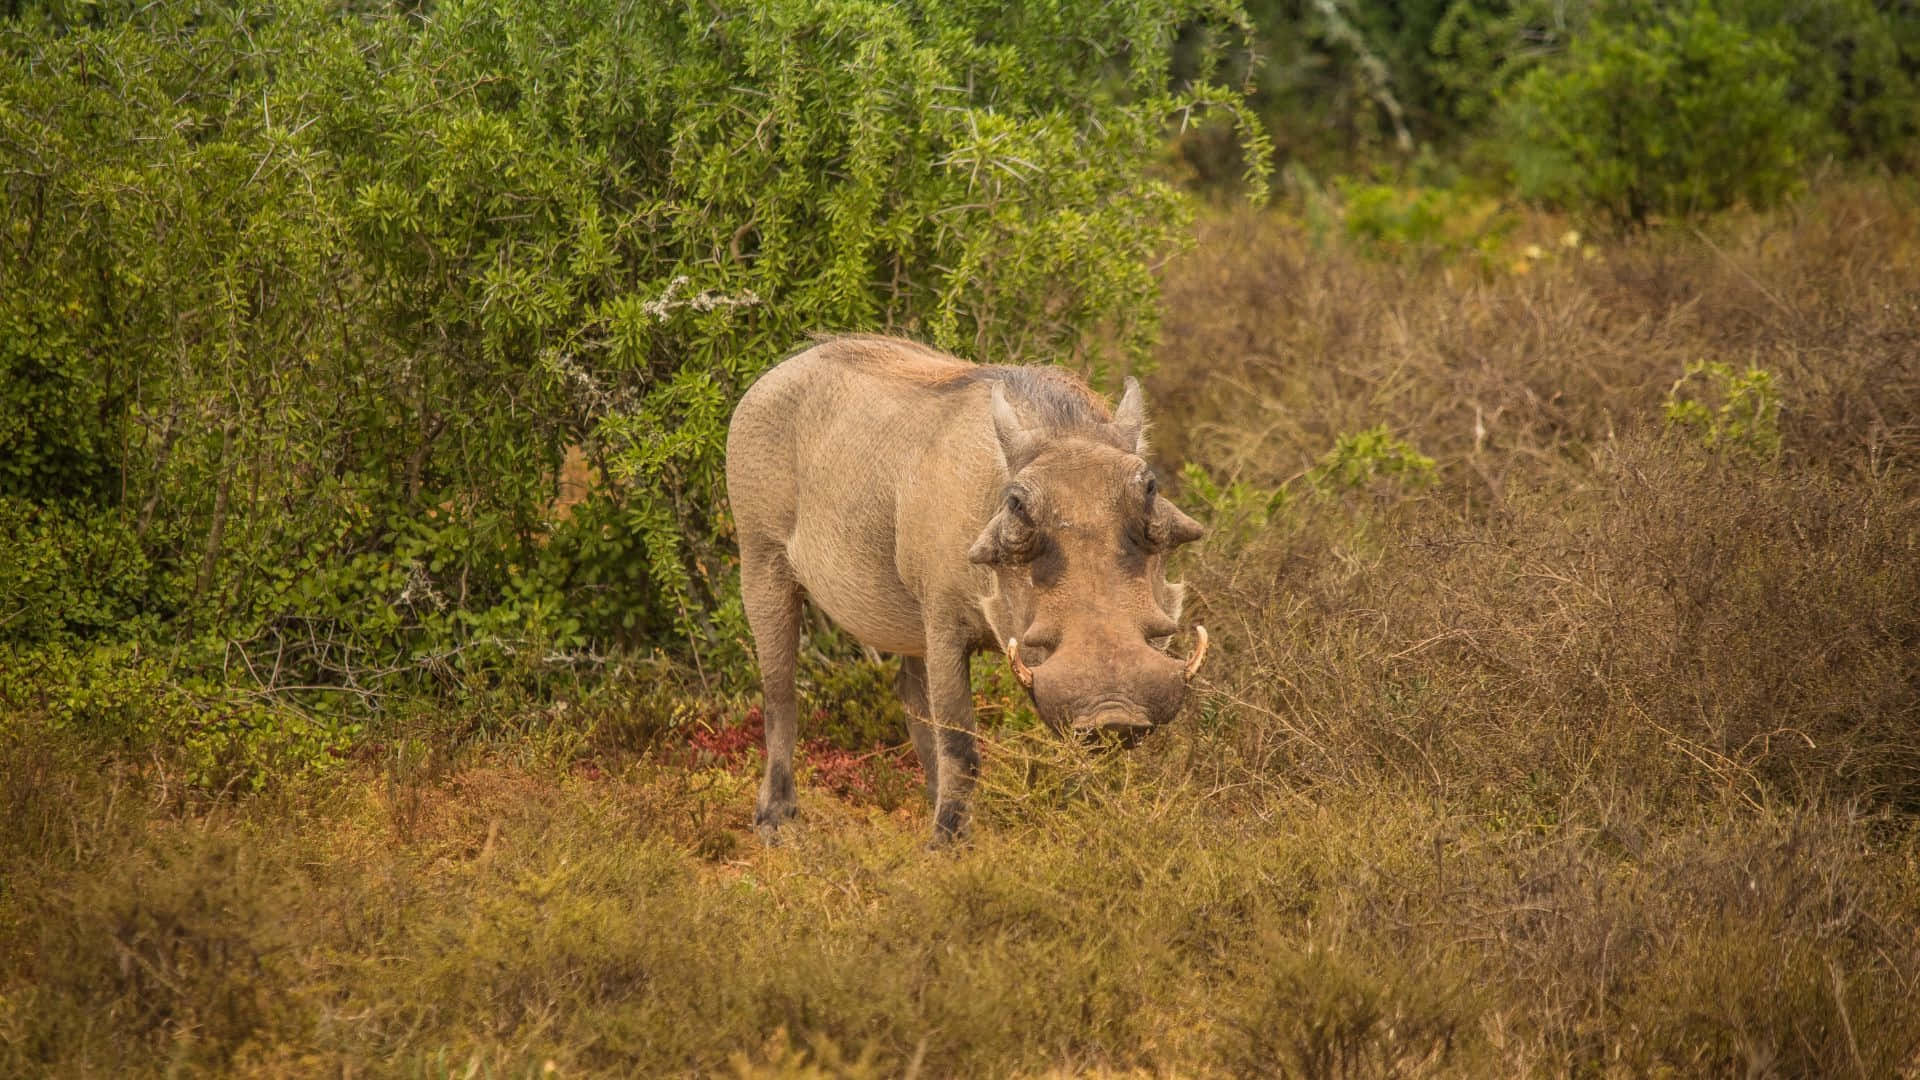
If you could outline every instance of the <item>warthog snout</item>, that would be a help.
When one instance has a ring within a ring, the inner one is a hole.
[[[1028,664],[1018,638],[1008,640],[1005,650],[1018,680],[1028,689],[1040,715],[1052,730],[1084,736],[1113,738],[1129,748],[1155,728],[1175,720],[1184,703],[1188,686],[1203,664],[1209,641],[1204,627],[1196,627],[1192,651],[1186,659],[1171,656],[1145,643],[1123,647],[1047,650],[1044,661]]]
[[[1074,735],[1087,740],[1111,740],[1121,747],[1130,749],[1155,728],[1155,723],[1130,708],[1107,708],[1069,722],[1069,729]]]

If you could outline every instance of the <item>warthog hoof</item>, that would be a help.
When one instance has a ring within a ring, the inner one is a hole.
[[[754,817],[754,828],[767,843],[777,843],[779,828],[798,817],[797,805],[791,801],[769,805],[763,805],[757,808]]]
[[[959,802],[949,802],[935,807],[932,848],[938,849],[967,843],[971,837],[971,816],[966,805]]]

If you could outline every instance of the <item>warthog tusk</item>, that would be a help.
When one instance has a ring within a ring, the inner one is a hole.
[[[1019,644],[1017,638],[1009,638],[1006,647],[1006,652],[1016,676],[1023,687],[1031,689],[1034,682],[1034,673],[1021,659],[1018,654]]]
[[[1183,678],[1190,683],[1201,667],[1208,649],[1209,639],[1204,626],[1196,624],[1195,628],[1197,639],[1196,647],[1184,670]]]

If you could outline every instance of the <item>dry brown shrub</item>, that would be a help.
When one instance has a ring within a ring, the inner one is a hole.
[[[1349,779],[1384,768],[1456,797],[1476,790],[1569,792],[1589,783],[1630,783],[1654,800],[1687,800],[1712,790],[1760,803],[1770,797],[1864,799],[1911,807],[1920,799],[1920,692],[1915,675],[1920,639],[1920,507],[1883,484],[1846,486],[1822,476],[1755,472],[1664,439],[1630,439],[1603,450],[1581,486],[1514,493],[1500,514],[1462,513],[1457,488],[1376,512],[1363,532],[1343,505],[1313,500],[1295,505],[1240,552],[1196,561],[1197,617],[1212,623],[1223,644],[1215,681],[1224,700],[1244,711],[1240,723],[1248,759],[1311,782]]]
[[[1706,233],[1640,236],[1586,259],[1565,248],[1518,276],[1469,264],[1407,266],[1370,261],[1277,218],[1237,214],[1204,223],[1199,252],[1169,270],[1167,342],[1153,382],[1162,465],[1199,464],[1218,482],[1291,491],[1264,516],[1229,518],[1185,562],[1194,613],[1219,643],[1186,775],[1331,807],[1363,803],[1430,842],[1432,864],[1408,863],[1375,888],[1322,882],[1321,903],[1338,900],[1348,941],[1369,942],[1358,972],[1322,972],[1303,985],[1350,989],[1345,1015],[1365,1020],[1388,1001],[1421,1002],[1441,1033],[1476,1015],[1474,1054],[1454,1055],[1441,1070],[1623,1074],[1896,1075],[1920,1065],[1920,963],[1910,869],[1920,775],[1920,217],[1897,189],[1840,186],[1790,214],[1725,220]],[[1714,448],[1665,422],[1663,403],[1690,361],[1770,370],[1785,400],[1778,457]],[[1300,479],[1341,435],[1382,424],[1438,460],[1439,484],[1311,494]],[[1387,1043],[1362,1039],[1331,1067],[1290,1065],[1304,1075],[1391,1073]],[[1435,997],[1464,966],[1481,995],[1469,1006]],[[1286,1043],[1247,1035],[1224,1050],[1279,1055]],[[1272,1015],[1314,1015],[1304,992]]]
[[[1224,642],[1215,680],[1226,703],[1242,710],[1246,759],[1313,783],[1389,770],[1455,795],[1484,789],[1506,799],[1624,784],[1676,805],[1710,791],[1752,802],[1823,797],[1920,806],[1920,455],[1920,349],[1902,348],[1920,322],[1920,219],[1901,203],[1844,189],[1794,219],[1728,227],[1729,237],[1644,238],[1592,260],[1568,256],[1517,279],[1466,267],[1406,269],[1312,246],[1282,222],[1242,216],[1212,222],[1197,259],[1171,276],[1169,341],[1158,380],[1161,452],[1260,487],[1302,474],[1339,434],[1383,422],[1438,460],[1443,483],[1420,495],[1292,499],[1246,542],[1218,537],[1191,560],[1197,611]],[[1779,461],[1711,451],[1664,425],[1661,403],[1686,362],[1704,356],[1766,366],[1781,377],[1787,406]]]
[[[1382,422],[1499,496],[1506,480],[1554,467],[1584,446],[1660,423],[1660,402],[1688,363],[1702,359],[1768,368],[1788,387],[1787,442],[1793,460],[1852,468],[1866,451],[1879,466],[1920,461],[1920,212],[1900,190],[1868,184],[1835,186],[1793,213],[1729,220],[1708,233],[1645,235],[1584,255],[1553,243],[1554,222],[1530,222],[1550,256],[1521,276],[1471,263],[1403,265],[1377,262],[1338,244],[1316,244],[1303,226],[1250,210],[1203,221],[1196,250],[1169,268],[1160,370],[1150,384],[1159,417],[1158,448],[1167,462],[1195,461],[1257,481],[1277,481],[1306,467],[1337,435]]]

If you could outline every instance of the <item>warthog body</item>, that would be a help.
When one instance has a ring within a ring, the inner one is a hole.
[[[794,814],[795,666],[803,596],[866,646],[902,656],[898,685],[935,807],[935,838],[944,841],[964,833],[978,760],[969,683],[969,656],[990,646],[1004,649],[1043,718],[1056,730],[1117,732],[1126,741],[1176,716],[1206,643],[1203,629],[1191,663],[1163,651],[1177,628],[1182,588],[1164,581],[1165,553],[1202,534],[1199,526],[1162,498],[1143,458],[1144,405],[1134,380],[1113,414],[1081,381],[1055,368],[976,366],[907,340],[852,335],[823,341],[782,361],[747,390],[730,424],[726,479],[740,546],[744,603],[758,653],[765,698],[766,767],[755,823],[769,833]]]

